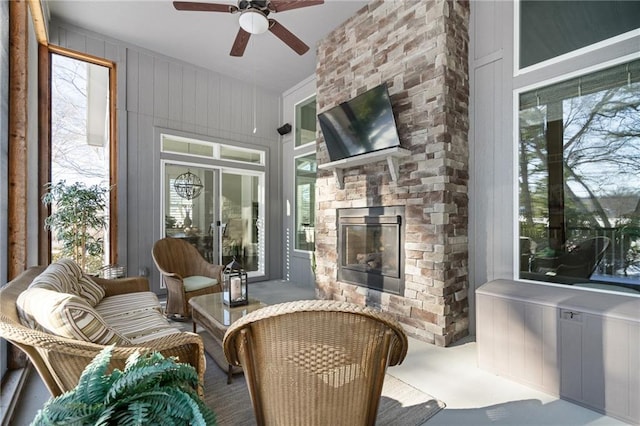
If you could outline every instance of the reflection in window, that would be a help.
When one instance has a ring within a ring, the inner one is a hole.
[[[295,249],[300,250],[315,251],[315,188],[317,165],[315,153],[301,157],[295,159],[295,218],[296,234]]]
[[[612,283],[640,289],[640,61],[636,61],[521,94],[519,101],[519,174],[520,278],[563,283]]]
[[[316,141],[316,98],[314,95],[313,97],[296,105],[295,112],[295,145],[296,147]]]
[[[222,236],[221,240],[222,264],[226,265],[235,258],[247,272],[254,271],[264,272],[264,200],[263,192],[264,184],[264,178],[262,174],[258,176],[226,171],[222,173],[221,191],[222,189],[221,208]]]

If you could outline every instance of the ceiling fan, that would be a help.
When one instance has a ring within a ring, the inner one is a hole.
[[[175,9],[183,11],[226,12],[231,14],[240,13],[239,21],[240,27],[229,55],[238,57],[243,55],[251,34],[260,34],[269,30],[297,53],[301,56],[308,51],[310,47],[274,19],[268,18],[270,14],[294,9],[323,4],[325,0],[239,0],[237,6],[225,4],[178,1],[173,2]]]

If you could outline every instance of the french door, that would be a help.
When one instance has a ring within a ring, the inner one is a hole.
[[[264,275],[264,245],[265,241],[264,222],[264,173],[245,170],[208,167],[199,164],[164,161],[164,197],[163,201],[164,231],[165,236],[184,239],[195,246],[207,261],[216,264],[226,265],[235,258],[251,276]]]

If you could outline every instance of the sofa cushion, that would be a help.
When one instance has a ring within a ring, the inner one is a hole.
[[[215,285],[218,283],[218,279],[208,277],[200,276],[191,276],[183,279],[184,287],[186,292],[196,291],[201,289]]]
[[[129,340],[104,322],[100,315],[82,298],[72,294],[62,293],[43,288],[30,288],[20,294],[17,300],[19,311],[27,323],[35,324],[37,328],[58,336],[105,345],[112,344],[130,344]]]
[[[109,318],[109,324],[122,335],[126,337],[133,345],[138,345],[151,340],[173,334],[183,333],[180,329],[173,327],[161,313],[152,309],[151,311],[139,311],[116,317]]]
[[[154,292],[135,292],[115,295],[106,297],[101,300],[99,304],[95,306],[96,311],[100,314],[107,323],[110,323],[111,319],[135,313],[147,311],[156,311],[161,313],[162,309],[157,297]]]

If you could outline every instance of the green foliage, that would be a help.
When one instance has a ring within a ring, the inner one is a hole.
[[[56,237],[62,244],[62,256],[70,257],[78,263],[85,272],[90,264],[97,269],[102,265],[102,256],[104,247],[102,235],[108,223],[105,213],[107,205],[107,195],[111,189],[95,185],[88,187],[83,183],[77,182],[68,186],[64,180],[55,184],[50,183],[46,185],[47,192],[43,195],[42,200],[44,204],[53,206],[52,213],[45,221],[45,228],[53,231]]]
[[[115,369],[110,375],[106,375],[113,346],[108,346],[86,367],[76,388],[56,398],[51,398],[37,414],[32,425],[182,425],[216,425],[215,415],[202,401],[195,390],[199,384],[197,373],[193,367],[187,364],[178,363],[172,358],[165,358],[162,354],[155,352],[147,355],[133,354],[128,358],[124,371]]]

